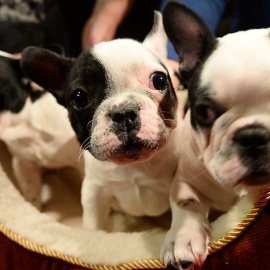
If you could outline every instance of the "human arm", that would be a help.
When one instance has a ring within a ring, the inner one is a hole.
[[[97,0],[92,13],[88,20],[86,22],[83,29],[82,34],[82,49],[83,51],[96,44],[100,42],[105,41],[112,40],[114,37],[118,27],[123,21],[129,12],[132,7],[134,0]]]

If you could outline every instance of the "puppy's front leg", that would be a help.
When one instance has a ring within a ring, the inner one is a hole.
[[[24,160],[18,159],[20,158],[13,157],[12,160],[12,166],[17,183],[21,193],[26,200],[39,209],[41,209],[41,200],[40,196],[42,179],[41,172],[41,168],[35,163],[30,161]]]
[[[106,193],[105,194],[104,186],[101,185],[92,178],[88,178],[88,176],[86,173],[82,186],[81,199],[83,210],[83,227],[93,230],[105,230],[110,211],[109,199]]]
[[[173,266],[178,269],[188,269],[192,268],[194,264],[201,265],[206,259],[208,252],[209,233],[210,229],[207,217],[210,207],[210,202],[201,194],[188,184],[183,182],[174,181],[171,188],[171,195],[170,199],[172,212],[172,225],[166,236],[164,243],[161,250],[161,262],[167,267]]]

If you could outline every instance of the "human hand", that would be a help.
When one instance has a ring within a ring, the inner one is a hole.
[[[134,0],[97,0],[92,14],[85,24],[82,33],[82,49],[83,51],[96,44],[103,41],[108,41],[114,38],[118,27],[122,22],[125,18],[133,4]]]

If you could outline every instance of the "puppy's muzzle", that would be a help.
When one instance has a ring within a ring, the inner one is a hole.
[[[262,177],[268,175],[269,175],[270,171],[269,164],[270,159],[269,156],[270,134],[269,130],[263,126],[259,125],[251,125],[241,128],[236,131],[234,135],[233,140],[237,148],[238,153],[242,163],[248,168],[250,175],[258,177]]]

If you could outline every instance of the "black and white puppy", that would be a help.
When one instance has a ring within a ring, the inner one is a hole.
[[[106,229],[106,224],[111,208],[119,210],[132,215],[139,216],[147,215],[152,216],[160,215],[169,209],[169,187],[178,161],[177,146],[179,126],[176,124],[181,120],[177,111],[177,99],[171,83],[170,74],[166,64],[167,50],[167,38],[163,28],[161,13],[156,13],[154,27],[142,43],[129,39],[119,39],[98,44],[80,55],[76,60],[63,57],[39,48],[30,47],[23,52],[22,61],[22,67],[27,76],[50,91],[68,110],[71,123],[77,135],[78,140],[84,149],[85,165],[85,176],[82,189],[83,222],[85,227],[93,229]]]
[[[43,168],[56,169],[70,166],[76,168],[83,176],[83,162],[78,166],[78,156],[80,152],[80,147],[78,143],[74,132],[69,123],[66,110],[61,106],[57,102],[53,96],[39,88],[33,86],[21,71],[20,62],[11,55],[1,51],[0,55],[0,138],[7,146],[12,155],[12,167],[20,190],[25,199],[30,202],[38,208],[41,208],[40,195],[40,191],[42,180],[42,174]]]
[[[165,266],[172,266],[183,269],[188,269],[203,263],[207,257],[210,232],[208,217],[210,207],[223,211],[228,211],[233,204],[242,200],[244,196],[253,196],[270,183],[270,43],[270,29],[253,30],[229,34],[221,38],[215,38],[202,20],[193,12],[182,4],[175,2],[170,2],[166,7],[163,14],[165,31],[172,42],[179,56],[180,72],[183,80],[188,86],[190,109],[184,121],[180,144],[180,158],[177,172],[172,184],[171,193],[171,204],[173,217],[171,227],[166,237],[161,253],[161,259]]]

